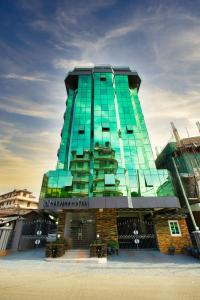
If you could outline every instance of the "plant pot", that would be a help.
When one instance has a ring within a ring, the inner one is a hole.
[[[64,244],[60,244],[52,243],[51,244],[47,244],[46,247],[46,257],[52,257],[54,258],[63,256],[65,252],[65,249]]]
[[[106,244],[102,243],[100,245],[100,243],[98,244],[91,244],[90,247],[90,257],[106,257],[107,255],[107,248]]]

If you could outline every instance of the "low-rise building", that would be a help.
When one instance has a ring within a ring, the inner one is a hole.
[[[33,197],[32,192],[31,192],[26,189],[22,189],[16,190],[0,195],[0,215],[9,215],[14,213],[14,212],[18,213],[23,210],[31,210],[38,209],[38,200],[34,195]]]

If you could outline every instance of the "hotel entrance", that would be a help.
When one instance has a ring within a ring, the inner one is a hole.
[[[70,212],[66,212],[65,219],[65,238],[70,240],[72,249],[88,249],[91,243],[95,240],[96,236],[96,231],[95,216],[93,212],[81,212],[72,212],[68,211]]]
[[[141,213],[135,213],[127,211],[122,211],[118,213],[117,221],[118,235],[119,247],[122,249],[153,249],[157,248],[156,237],[155,238],[154,226],[151,214],[149,213],[145,214]]]

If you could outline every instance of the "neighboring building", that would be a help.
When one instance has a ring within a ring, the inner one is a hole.
[[[16,213],[14,212],[19,212],[25,210],[30,210],[37,209],[38,207],[38,200],[37,198],[33,196],[31,192],[25,189],[14,190],[11,192],[0,195],[0,215],[8,215]]]
[[[72,239],[72,247],[88,247],[98,234],[101,239],[106,241],[113,240],[119,241],[120,247],[141,248],[147,248],[158,247],[163,252],[167,252],[168,247],[173,243],[177,247],[177,252],[181,251],[182,247],[191,244],[183,214],[179,214],[179,200],[175,196],[170,174],[166,169],[157,170],[155,164],[147,131],[138,96],[138,92],[141,81],[137,73],[125,67],[97,66],[93,68],[76,68],[66,76],[65,83],[68,95],[64,117],[64,123],[61,133],[61,141],[58,153],[58,161],[56,170],[50,171],[44,174],[40,197],[40,208],[50,211],[57,211],[59,218],[58,232],[62,237]]]
[[[180,139],[178,132],[174,125],[172,124],[173,129],[176,140],[176,142],[169,142],[166,146],[158,156],[156,160],[156,166],[159,168],[167,168],[172,173],[174,182],[176,189],[177,194],[180,200],[181,206],[188,212],[187,204],[187,200],[190,206],[193,215],[196,221],[196,226],[192,222],[190,215],[188,221],[189,229],[191,232],[197,229],[196,227],[200,227],[200,136],[184,138]],[[187,198],[185,199],[180,183],[178,179],[176,170],[174,166],[173,161],[174,161],[184,189]]]

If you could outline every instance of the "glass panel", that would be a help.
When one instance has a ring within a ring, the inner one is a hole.
[[[110,185],[108,186],[112,185],[115,185],[115,178],[114,174],[105,174],[105,185]]]
[[[83,148],[78,148],[76,152],[76,155],[79,156],[83,156]]]

